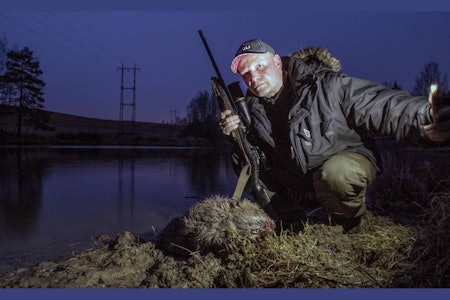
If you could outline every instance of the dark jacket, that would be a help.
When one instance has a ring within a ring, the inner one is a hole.
[[[320,165],[334,154],[343,150],[353,151],[366,155],[376,166],[376,159],[373,152],[364,140],[364,132],[369,132],[391,136],[398,140],[407,140],[416,143],[423,138],[423,126],[430,123],[429,104],[425,97],[414,97],[404,91],[388,89],[374,82],[350,77],[331,68],[326,64],[317,60],[306,61],[292,56],[283,58],[283,69],[285,73],[285,83],[288,79],[291,86],[294,99],[286,121],[289,127],[289,134],[291,150],[291,158],[295,160],[305,174],[309,171]],[[252,117],[250,133],[254,137],[253,141],[265,152],[276,151],[274,141],[272,137],[272,125],[268,118],[262,101],[267,101],[248,92],[247,100]]]

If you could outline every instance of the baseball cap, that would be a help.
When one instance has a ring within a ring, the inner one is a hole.
[[[271,46],[264,42],[259,39],[255,39],[244,42],[240,47],[239,47],[235,54],[235,56],[231,64],[231,69],[233,73],[237,73],[237,67],[240,61],[245,55],[257,53],[264,53],[269,52],[273,54],[275,54],[274,50]]]

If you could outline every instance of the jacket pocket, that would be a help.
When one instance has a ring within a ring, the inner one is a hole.
[[[331,116],[326,116],[326,117],[322,115],[321,117],[322,121],[320,124],[320,129],[321,137],[322,137],[327,140],[330,144],[334,144],[335,143],[337,139],[336,128],[336,120]]]

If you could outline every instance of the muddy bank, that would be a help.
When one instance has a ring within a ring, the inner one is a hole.
[[[253,243],[243,244],[241,248],[234,252],[220,255],[209,253],[190,252],[186,258],[174,257],[157,248],[154,242],[146,242],[138,236],[128,232],[120,234],[112,240],[104,236],[98,239],[98,248],[59,262],[43,262],[30,268],[18,269],[5,275],[0,278],[0,287],[29,288],[33,287],[84,288],[116,287],[127,288],[195,288],[232,287],[339,287],[450,287],[449,271],[442,269],[449,260],[442,252],[438,261],[422,256],[423,245],[427,240],[427,229],[415,228],[397,224],[384,217],[369,215],[364,219],[361,234],[343,234],[341,226],[330,226],[322,224],[307,226],[302,232],[296,233],[285,231],[269,236],[263,243]],[[425,260],[435,267],[435,275],[430,275],[429,270],[419,267]],[[443,263],[440,274],[436,277],[437,265]]]

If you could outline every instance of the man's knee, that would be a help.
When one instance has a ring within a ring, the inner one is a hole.
[[[321,170],[320,179],[324,181],[342,197],[353,197],[359,194],[363,190],[364,190],[374,181],[376,174],[376,169],[370,161],[364,156],[360,154],[346,151],[347,152],[342,152],[335,155],[325,162]]]
[[[366,188],[374,181],[376,174],[376,168],[366,157],[361,154],[345,151],[335,155],[325,162],[321,168],[314,175],[314,187],[318,199],[327,210],[331,214],[337,217],[348,218],[359,216],[365,212],[365,196]]]

